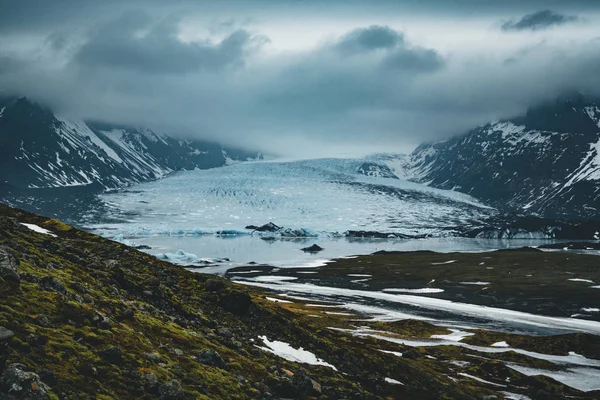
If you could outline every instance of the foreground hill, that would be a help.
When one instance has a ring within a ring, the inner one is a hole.
[[[596,392],[581,392],[545,377],[527,376],[527,368],[554,368],[540,352],[559,355],[548,359],[595,366],[600,344],[597,336],[581,333],[537,338],[474,330],[467,347],[455,347],[456,341],[428,344],[435,337],[446,338],[455,335],[446,328],[407,318],[388,323],[376,322],[358,314],[332,312],[329,304],[292,298],[283,298],[214,276],[190,272],[183,268],[164,262],[129,247],[80,231],[63,223],[0,205],[0,399],[76,399],[94,397],[100,399],[236,399],[257,398],[382,399],[386,398],[453,399],[515,398],[511,391],[539,398],[594,398]],[[505,340],[530,350],[490,352],[490,344]],[[373,258],[379,268],[387,269],[396,262],[393,256],[380,267],[381,258]],[[364,268],[360,258],[348,268]],[[572,350],[584,356],[566,355]],[[355,335],[358,329],[369,334]],[[547,259],[551,254],[539,253]]]
[[[304,315],[292,312],[266,300],[263,294],[214,276],[193,273],[130,248],[78,230],[56,221],[1,206],[0,211],[0,383],[0,397],[45,399],[94,397],[103,399],[150,398],[176,399],[263,398],[398,398],[411,392],[421,398],[475,398],[490,391],[473,386],[457,384],[419,362],[402,359],[382,352],[365,351],[365,340],[327,329]],[[264,350],[270,341],[285,341],[296,349],[302,347],[331,366],[294,363]],[[406,385],[389,384],[383,378],[393,374],[405,377]],[[263,334],[268,340],[260,343]]]

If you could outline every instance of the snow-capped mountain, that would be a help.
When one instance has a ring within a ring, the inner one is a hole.
[[[583,219],[598,219],[600,215],[600,102],[576,94],[531,109],[522,117],[504,121],[493,122],[479,127],[462,136],[437,143],[420,145],[410,156],[409,165],[413,180],[438,188],[456,190],[470,195],[501,210],[539,215],[552,218]]]
[[[56,188],[81,186],[95,191],[121,187],[131,184],[160,178],[173,171],[219,167],[237,160],[257,159],[262,158],[261,154],[225,148],[218,144],[200,141],[182,141],[147,129],[122,127],[66,119],[24,98],[0,101],[0,188],[3,192],[27,189]]]

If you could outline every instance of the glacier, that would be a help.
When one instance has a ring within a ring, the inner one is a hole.
[[[157,181],[137,185],[131,188],[101,195],[102,200],[108,205],[113,222],[92,224],[91,229],[106,236],[121,234],[132,237],[146,236],[199,235],[247,235],[253,232],[244,228],[249,225],[261,225],[271,221],[288,229],[288,233],[282,236],[335,237],[353,229],[395,233],[412,236],[452,236],[455,228],[495,214],[495,210],[462,193],[437,189],[398,177],[367,176],[358,172],[365,161],[381,163],[398,174],[398,161],[388,158],[371,158],[352,159],[278,160],[238,163],[211,170],[182,171]]]

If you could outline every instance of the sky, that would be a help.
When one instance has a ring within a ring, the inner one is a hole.
[[[353,156],[376,152],[409,152],[420,143],[441,140],[464,132],[488,121],[521,115],[532,105],[572,90],[600,96],[600,0],[249,0],[122,0],[0,0],[0,95],[27,96],[68,117],[147,127],[183,138],[197,138],[288,157]]]

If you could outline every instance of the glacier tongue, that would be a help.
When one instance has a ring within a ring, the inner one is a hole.
[[[440,236],[451,235],[454,227],[462,226],[496,212],[463,193],[437,189],[401,179],[367,176],[357,172],[366,159],[319,159],[294,161],[269,161],[235,164],[212,170],[180,172],[161,180],[137,185],[133,189],[102,195],[103,200],[109,204],[121,222],[93,226],[97,232],[113,236],[117,232],[132,236],[160,234],[204,234],[225,231],[233,233],[250,233],[243,228],[248,225],[261,225],[270,221],[287,228],[302,229],[315,235],[333,235],[350,230],[368,230],[403,234]]]

